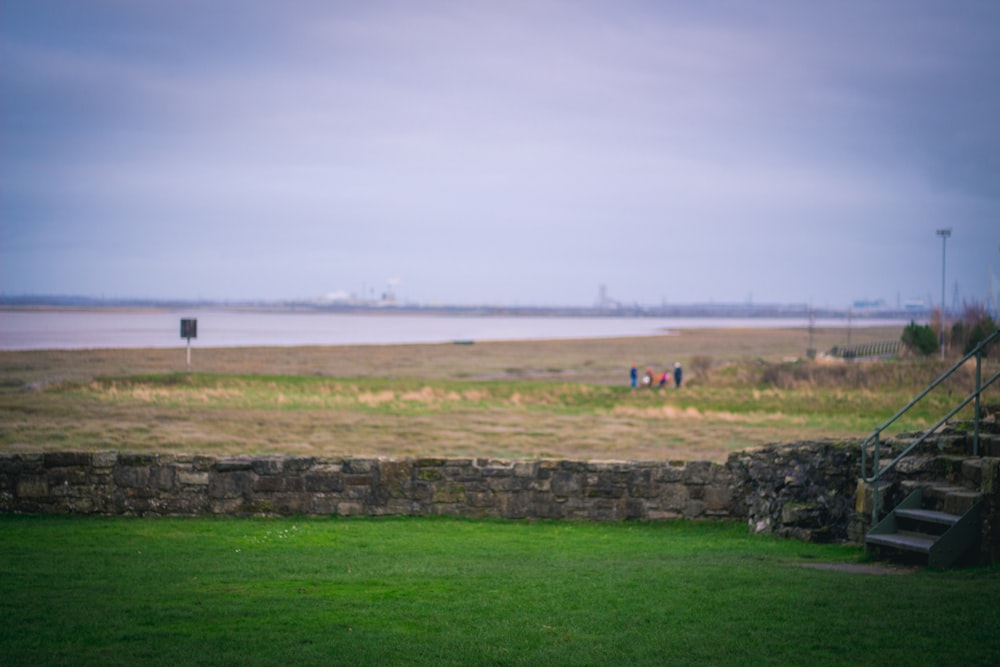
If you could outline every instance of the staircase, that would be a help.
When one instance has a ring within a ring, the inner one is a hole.
[[[996,537],[988,529],[1000,516],[1000,498],[997,481],[1000,427],[996,417],[996,407],[982,404],[982,393],[1000,379],[1000,371],[984,380],[982,374],[984,351],[988,345],[1000,338],[999,328],[885,423],[877,428],[861,445],[861,476],[858,489],[858,509],[871,509],[871,527],[864,536],[865,549],[876,556],[920,560],[930,566],[943,568],[962,563],[981,561],[986,551],[991,553],[987,560],[995,560],[997,548]],[[908,435],[897,449],[893,443],[881,441],[880,436],[887,428],[965,364],[975,358],[975,388],[928,431]],[[949,425],[950,420],[971,403],[974,417],[968,422]],[[883,464],[879,461],[884,453],[895,457]],[[893,508],[885,512],[880,511],[882,505]],[[869,448],[872,453],[869,476]],[[984,464],[990,473],[984,477]],[[982,539],[984,549],[977,549]]]
[[[946,568],[974,557],[975,547],[979,544],[981,521],[981,493],[950,485],[933,485],[928,487],[918,486],[867,533],[865,540],[866,550],[876,556],[901,560],[920,559],[931,567]],[[966,506],[960,513],[954,512]],[[952,511],[943,511],[942,506]]]

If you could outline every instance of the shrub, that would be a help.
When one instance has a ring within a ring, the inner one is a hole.
[[[712,357],[705,355],[693,355],[690,360],[690,366],[693,373],[700,376],[706,376],[714,364]]]
[[[965,303],[961,317],[954,323],[951,329],[950,344],[956,349],[962,350],[964,354],[968,354],[980,343],[996,330],[997,326],[985,305],[973,302],[974,303]]]
[[[910,324],[905,327],[901,339],[902,344],[912,351],[924,356],[932,354],[938,347],[938,341],[937,336],[931,326],[927,325],[917,325],[912,319]]]
[[[997,325],[988,314],[977,322],[976,322],[969,333],[964,350],[967,355],[970,352],[997,329]],[[991,349],[996,346],[996,341],[983,350],[983,355],[987,356]]]

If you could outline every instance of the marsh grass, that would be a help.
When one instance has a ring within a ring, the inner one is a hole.
[[[734,450],[775,442],[859,437],[887,418],[916,391],[893,384],[853,389],[838,386],[742,387],[705,381],[680,390],[632,390],[628,387],[540,381],[482,381],[207,374],[147,374],[55,383],[36,391],[0,393],[0,446],[10,449],[117,449],[214,454],[253,453],[289,453],[335,456],[447,456],[681,459],[723,460]],[[931,397],[897,427],[903,431],[924,428],[951,406],[952,397],[946,392]]]
[[[1000,651],[998,594],[1000,583],[996,568],[881,576],[807,567],[822,563],[859,564],[862,552],[847,546],[807,544],[750,536],[742,523],[561,523],[398,518],[368,519],[150,519],[2,516],[0,551],[0,640],[5,664],[470,665],[727,664],[989,664]]]
[[[942,369],[936,362],[820,363],[787,360],[806,340],[803,330],[704,330],[648,338],[437,345],[222,349],[195,350],[195,373],[177,372],[177,350],[95,350],[0,353],[0,448],[10,450],[107,449],[215,454],[266,453],[336,456],[451,456],[724,460],[732,451],[771,443],[862,437],[900,408]],[[671,359],[692,360],[683,389],[633,391],[626,386],[629,364],[659,368]],[[944,385],[896,428],[907,432],[931,425],[971,387],[970,368],[961,377]],[[844,332],[832,329],[816,336],[832,342]],[[891,337],[890,332],[868,332],[875,339]],[[997,402],[998,386],[986,398]]]

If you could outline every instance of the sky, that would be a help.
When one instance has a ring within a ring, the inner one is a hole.
[[[991,274],[1000,271],[1000,3],[984,0],[706,1],[600,0],[408,1],[270,0],[4,0],[0,5],[0,295],[74,295],[110,298],[257,300],[311,299],[339,293],[370,297],[391,288],[405,303],[592,306],[603,284],[608,296],[628,304],[783,303],[842,308],[859,299],[941,301],[943,253],[946,303],[987,300]],[[944,250],[936,229],[952,229]]]

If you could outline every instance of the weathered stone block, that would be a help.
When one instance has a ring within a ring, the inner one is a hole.
[[[212,514],[221,515],[238,515],[244,513],[244,500],[241,498],[216,498],[210,500],[208,504],[209,510]]]
[[[213,469],[217,462],[217,458],[212,456],[197,455],[192,458],[191,464],[195,471],[209,471]]]
[[[286,460],[280,457],[267,457],[265,458],[256,458],[251,461],[251,468],[254,473],[260,476],[276,475],[282,472],[285,468]]]
[[[94,500],[88,497],[71,498],[67,506],[69,513],[86,514],[93,513],[96,509]]]
[[[456,483],[445,483],[435,487],[433,493],[432,502],[437,503],[457,503],[466,501],[466,488],[464,484]]]
[[[371,487],[374,483],[374,479],[372,475],[364,474],[345,474],[342,476],[345,485],[352,487]]]
[[[661,509],[672,512],[679,512],[683,510],[689,497],[689,490],[686,485],[679,483],[671,483],[665,485],[661,491],[659,503]]]
[[[690,484],[707,484],[712,478],[714,463],[707,461],[693,461],[686,464],[684,479],[685,483]]]
[[[163,490],[171,489],[174,485],[176,469],[173,465],[162,465],[153,467],[150,470],[149,482],[152,487]]]
[[[551,492],[556,496],[569,496],[579,494],[583,486],[582,481],[582,475],[568,471],[558,471],[553,474],[550,486]]]
[[[963,515],[982,499],[982,494],[971,491],[966,492],[954,491],[946,494],[944,498],[943,511],[957,515]]]
[[[337,505],[340,501],[338,497],[318,494],[311,494],[311,504],[310,513],[318,515],[329,515],[337,513]]]
[[[467,482],[482,480],[482,470],[472,465],[470,460],[469,465],[453,465],[445,466],[442,470],[444,478],[449,480]]]
[[[136,488],[148,486],[150,478],[150,469],[149,465],[119,465],[114,468],[113,478],[116,484],[121,487],[130,488]]]
[[[254,460],[248,457],[232,457],[218,460],[215,464],[214,468],[216,472],[223,473],[238,471],[247,471],[252,470]]]
[[[313,472],[305,475],[304,482],[304,490],[308,492],[339,492],[343,490],[344,486],[344,476],[339,472]]]
[[[370,475],[378,471],[378,460],[367,458],[358,458],[354,459],[348,459],[343,462],[343,472],[347,474],[360,475]]]
[[[435,481],[443,479],[442,469],[438,468],[418,468],[416,474],[417,478],[424,481]]]
[[[981,488],[985,496],[993,496],[1000,495],[1000,458],[990,457],[983,457],[981,467]]]
[[[983,456],[990,457],[1000,457],[1000,435],[992,434],[980,434],[980,452]]]
[[[786,526],[795,526],[800,527],[815,528],[821,526],[821,510],[818,505],[810,503],[786,503],[782,508],[782,524]]]
[[[337,514],[344,516],[360,516],[366,514],[365,507],[363,504],[355,502],[340,502],[337,507]]]
[[[118,460],[118,452],[114,451],[93,452],[90,457],[91,459],[91,465],[95,468],[109,468],[114,466]]]
[[[47,477],[50,487],[65,485],[82,485],[88,482],[87,469],[83,467],[58,467],[49,469]]]
[[[714,484],[704,487],[703,497],[706,507],[706,511],[715,513],[728,512],[731,508],[733,501],[733,488],[729,485]]]
[[[267,511],[282,515],[303,514],[309,512],[312,506],[312,499],[311,494],[305,493],[283,493],[275,495],[268,499],[271,504],[271,508]]]
[[[582,513],[578,514],[579,518],[584,518],[595,521],[620,521],[626,518],[625,500],[605,499],[600,499],[588,504]]]
[[[16,487],[16,495],[20,498],[29,498],[34,499],[49,497],[49,487],[47,478],[43,477],[25,477],[18,480]]]
[[[702,518],[705,513],[705,505],[704,501],[700,500],[689,499],[685,504],[683,511],[684,518],[688,520]]]
[[[625,498],[625,519],[633,519],[642,520],[647,518],[647,508],[646,504],[643,500],[636,498]]]
[[[538,466],[537,462],[531,462],[519,461],[514,463],[513,470],[513,475],[516,477],[536,477]]]
[[[494,492],[515,492],[532,490],[534,488],[534,482],[529,478],[505,477],[499,478],[490,478],[486,480],[486,485],[488,489]]]
[[[466,494],[466,501],[471,507],[482,508],[493,507],[495,497],[493,493],[488,491],[471,491]]]
[[[197,472],[181,470],[177,470],[177,480],[179,484],[189,486],[207,486],[209,483],[209,472]]]
[[[654,478],[656,471],[651,468],[642,468],[632,470],[628,473],[627,486],[628,495],[634,497],[644,497],[648,498],[657,496],[658,488]]]
[[[316,463],[315,457],[289,457],[284,459],[283,466],[282,468],[285,473],[300,473],[310,470]]]
[[[412,488],[411,496],[413,500],[422,503],[430,502],[433,497],[434,489],[433,483],[418,481],[413,483]]]
[[[208,492],[209,497],[213,499],[228,499],[248,496],[252,491],[252,487],[256,476],[251,472],[248,465],[246,469],[239,469],[228,472],[217,472],[210,474]]]
[[[254,480],[252,490],[256,493],[271,493],[285,491],[286,487],[286,477],[272,474],[259,477]]]
[[[158,463],[158,457],[156,454],[123,452],[118,455],[117,463],[121,466],[133,467],[146,466],[150,466]]]
[[[588,485],[583,494],[585,498],[623,498],[625,495],[625,490],[618,486],[607,484],[599,484],[595,485]]]
[[[514,473],[514,469],[512,465],[498,465],[495,463],[491,464],[480,468],[480,474],[484,477],[488,478],[495,477],[511,477]]]
[[[982,479],[983,459],[967,459],[962,462],[961,469],[961,477],[964,482],[973,485],[977,487],[981,485]]]
[[[390,497],[401,497],[405,494],[413,477],[413,470],[412,461],[404,459],[405,460],[379,460],[378,475],[382,483],[388,489]]]
[[[306,490],[306,479],[301,475],[297,474],[295,475],[283,476],[285,483],[285,490],[291,492],[302,492]]]
[[[46,468],[77,466],[86,466],[90,465],[90,454],[85,452],[48,452],[44,454],[43,462]]]
[[[515,492],[511,493],[504,493],[495,495],[495,504],[497,512],[497,516],[512,519],[518,519],[527,517],[530,500],[529,494],[521,492]]]

